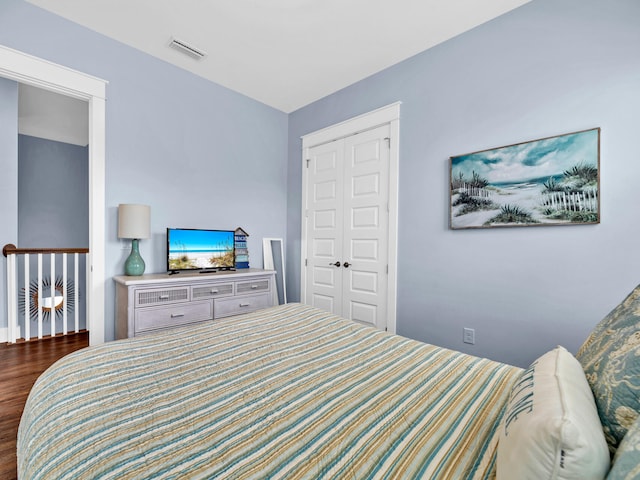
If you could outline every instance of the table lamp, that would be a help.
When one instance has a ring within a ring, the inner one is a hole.
[[[130,276],[139,276],[143,274],[145,269],[145,263],[139,252],[139,240],[149,238],[150,236],[150,207],[146,205],[128,204],[120,204],[118,207],[118,238],[132,239],[132,247],[131,252],[125,263],[125,275]]]

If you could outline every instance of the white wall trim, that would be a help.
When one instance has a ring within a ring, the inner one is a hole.
[[[8,341],[8,328],[6,327],[0,327],[0,343],[7,343]]]
[[[87,266],[88,289],[87,296],[87,319],[89,331],[89,341],[91,345],[104,343],[105,331],[105,196],[105,115],[106,81],[4,46],[0,45],[0,77],[31,85],[61,94],[88,101],[89,107],[89,252]]]
[[[399,151],[399,141],[400,101],[308,134],[302,137],[302,211],[300,299],[306,298],[306,268],[305,263],[307,243],[306,245],[307,217],[306,218],[307,179],[308,173],[305,167],[306,160],[309,156],[310,148],[384,125],[390,125],[390,139],[389,200],[389,219],[388,260],[389,264],[387,306],[387,330],[392,333],[396,333],[397,297],[397,261],[398,207]]]

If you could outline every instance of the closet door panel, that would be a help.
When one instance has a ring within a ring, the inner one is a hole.
[[[307,226],[307,261],[306,294],[305,303],[341,315],[342,277],[342,272],[337,263],[341,264],[343,216],[342,203],[344,178],[342,172],[343,166],[344,146],[342,142],[334,142],[313,148],[308,162],[308,180],[306,206]]]
[[[343,315],[361,323],[384,329],[386,325],[386,299],[387,259],[389,175],[389,150],[388,146],[389,126],[384,126],[349,137],[345,139],[344,197],[343,258],[348,266],[344,269],[342,307]]]

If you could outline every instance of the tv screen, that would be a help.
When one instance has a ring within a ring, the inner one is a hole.
[[[234,231],[167,228],[167,271],[232,269],[235,265],[234,243]]]

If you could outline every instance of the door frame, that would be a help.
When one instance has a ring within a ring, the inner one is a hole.
[[[94,345],[104,343],[105,331],[105,188],[105,123],[106,81],[7,47],[0,44],[0,77],[26,84],[71,97],[83,100],[88,102],[89,128],[89,250],[87,266],[88,289],[87,294],[87,323],[89,330],[89,344]]]
[[[316,146],[343,138],[384,125],[389,125],[390,131],[389,200],[388,274],[387,313],[387,332],[396,333],[397,287],[397,255],[398,211],[399,148],[400,101],[386,106],[311,133],[302,136],[302,186],[301,277],[300,297],[302,302],[306,297],[306,276],[308,272],[305,264],[307,244],[308,211],[306,203],[308,178],[308,172],[306,165],[310,149]]]

